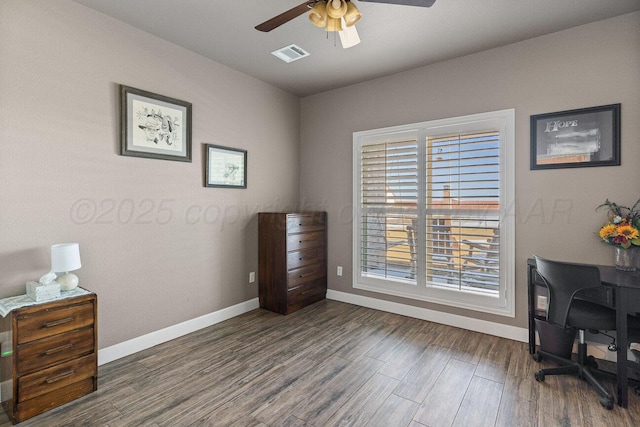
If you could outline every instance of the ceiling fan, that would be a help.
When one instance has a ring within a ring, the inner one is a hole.
[[[357,32],[354,25],[360,20],[361,14],[351,0],[307,0],[301,4],[286,11],[256,26],[256,29],[263,32],[268,32],[309,11],[309,18],[312,23],[318,27],[325,28],[327,32],[338,32],[340,36],[344,48],[354,46],[360,42]],[[435,0],[358,0],[362,2],[384,3],[391,4],[426,7],[430,7],[434,4]]]

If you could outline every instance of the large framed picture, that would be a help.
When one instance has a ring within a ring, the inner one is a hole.
[[[545,169],[620,165],[620,104],[613,104],[601,106],[536,115],[532,115],[530,119],[531,133],[531,169]]]
[[[191,103],[179,100],[126,86],[120,84],[121,124],[121,155],[179,161],[191,162],[192,154],[191,145],[192,107]]]
[[[205,144],[206,148],[206,172],[205,187],[247,188],[247,151],[245,150],[226,147],[210,144]]]

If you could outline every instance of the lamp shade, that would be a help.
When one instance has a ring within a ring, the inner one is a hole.
[[[356,6],[351,2],[347,2],[347,10],[344,16],[344,19],[347,27],[350,27],[357,23],[360,20],[362,16]]]
[[[67,272],[76,270],[81,268],[81,262],[78,243],[64,243],[60,244],[51,245],[51,270],[54,272]]]
[[[330,18],[338,19],[343,17],[347,11],[347,3],[343,0],[337,1],[339,0],[331,0],[327,2],[326,8],[327,14]]]
[[[327,17],[326,4],[323,2],[318,2],[309,13],[309,18],[312,23],[316,26],[321,28],[325,26],[327,21]]]
[[[330,16],[327,20],[327,24],[325,28],[326,32],[331,32],[342,31],[342,19],[338,18],[331,18]]]

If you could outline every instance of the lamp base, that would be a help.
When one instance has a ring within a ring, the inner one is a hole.
[[[79,281],[78,277],[74,274],[67,272],[57,277],[56,281],[60,284],[60,291],[67,291],[75,289],[78,285]]]

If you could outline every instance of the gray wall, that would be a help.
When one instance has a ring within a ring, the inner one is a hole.
[[[632,203],[638,197],[640,114],[640,13],[629,15],[299,100],[294,96],[67,0],[0,0],[0,202],[0,297],[24,293],[24,283],[48,271],[50,244],[77,240],[81,246],[83,268],[77,272],[82,285],[99,294],[99,348],[104,348],[257,297],[257,284],[247,284],[248,271],[257,271],[257,229],[255,211],[300,208],[329,210],[330,289],[368,295],[351,288],[351,136],[354,131],[513,107],[517,115],[517,319],[511,319],[405,300],[401,302],[525,327],[525,261],[534,251],[551,257],[611,264],[613,253],[592,234],[605,218],[593,209],[607,197],[620,203]],[[529,114],[622,102],[623,166],[617,167],[529,172]],[[193,106],[193,163],[183,163],[118,156],[118,83],[192,102]],[[203,143],[215,143],[249,150],[248,190],[207,189],[203,187]],[[346,267],[342,279],[334,275],[336,264]]]
[[[81,284],[99,295],[99,347],[102,348],[257,297],[257,283],[248,284],[249,271],[257,271],[257,211],[292,208],[298,204],[299,99],[274,87],[154,37],[70,1],[1,0],[0,5],[0,219],[0,298],[25,292],[25,281],[36,279],[49,270],[49,245],[69,241],[79,241],[83,266],[77,273]],[[188,163],[119,156],[118,83],[193,103],[193,163]],[[203,188],[203,143],[214,143],[248,150],[248,190]]]
[[[305,98],[301,102],[301,198],[311,205],[326,207],[329,214],[329,288],[338,291],[375,297],[422,307],[526,328],[526,260],[534,253],[553,258],[590,263],[613,264],[613,250],[599,241],[594,234],[605,219],[605,212],[595,212],[595,208],[607,198],[622,204],[633,204],[640,196],[640,142],[640,13],[633,13],[426,67]],[[361,291],[352,288],[352,132],[502,109],[516,108],[516,205],[512,211],[516,216],[516,319],[502,317]],[[529,166],[529,119],[530,115],[614,103],[622,103],[622,166],[530,171]],[[335,274],[337,265],[344,265],[344,275],[339,277]]]

